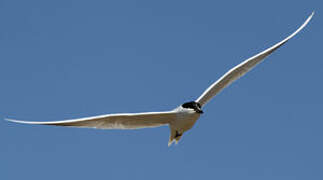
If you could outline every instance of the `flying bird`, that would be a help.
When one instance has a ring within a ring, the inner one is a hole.
[[[293,33],[283,40],[269,48],[251,57],[228,71],[210,86],[194,101],[187,102],[170,111],[135,113],[130,113],[110,114],[84,118],[67,120],[46,122],[25,121],[10,119],[6,119],[6,120],[18,123],[44,125],[80,127],[106,129],[133,129],[157,127],[161,126],[168,125],[170,129],[170,136],[168,146],[170,146],[175,141],[176,145],[186,131],[190,130],[199,118],[202,113],[203,115],[202,107],[206,105],[211,99],[226,87],[249,71],[266,58],[270,54],[283,45],[305,27],[309,22],[314,14],[314,11],[299,28]]]

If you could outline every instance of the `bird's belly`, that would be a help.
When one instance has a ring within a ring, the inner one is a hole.
[[[201,115],[197,113],[193,113],[191,114],[184,114],[180,115],[180,117],[175,121],[173,125],[175,129],[179,129],[183,132],[187,131],[187,130],[191,129],[199,117]]]

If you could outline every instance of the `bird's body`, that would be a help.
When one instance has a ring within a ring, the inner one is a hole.
[[[183,134],[185,132],[192,128],[196,122],[199,119],[200,115],[201,114],[192,109],[184,108],[181,106],[180,106],[177,108],[173,110],[176,112],[176,119],[170,122],[169,125],[170,129],[170,133],[169,146],[175,139],[176,143],[179,141]]]
[[[181,133],[182,133],[192,128],[195,123],[199,118],[200,117],[200,113],[198,113],[191,109],[184,108],[180,106],[173,111],[177,112],[176,115],[177,116],[176,120],[170,123],[170,124],[173,128]]]
[[[205,90],[199,98],[194,101],[185,103],[174,109],[169,111],[157,112],[135,113],[111,114],[91,117],[78,119],[47,122],[41,122],[23,121],[8,119],[7,120],[14,122],[28,124],[50,125],[61,126],[83,127],[105,129],[134,129],[154,127],[169,125],[170,131],[169,146],[174,142],[178,142],[184,133],[192,128],[203,112],[202,107],[212,99],[216,95],[226,87],[249,71],[266,58],[269,55],[284,44],[306,26],[311,19],[314,13],[312,13],[307,19],[296,31],[286,38],[273,46],[258,54],[244,61],[230,70]]]

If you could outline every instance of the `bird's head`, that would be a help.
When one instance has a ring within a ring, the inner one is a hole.
[[[201,105],[198,103],[194,101],[189,101],[191,102],[187,102],[181,105],[183,108],[193,109],[195,112],[202,114],[203,112],[201,109]]]

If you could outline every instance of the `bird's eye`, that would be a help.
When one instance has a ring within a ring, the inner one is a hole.
[[[196,103],[199,108],[201,108],[201,104],[200,103]]]

